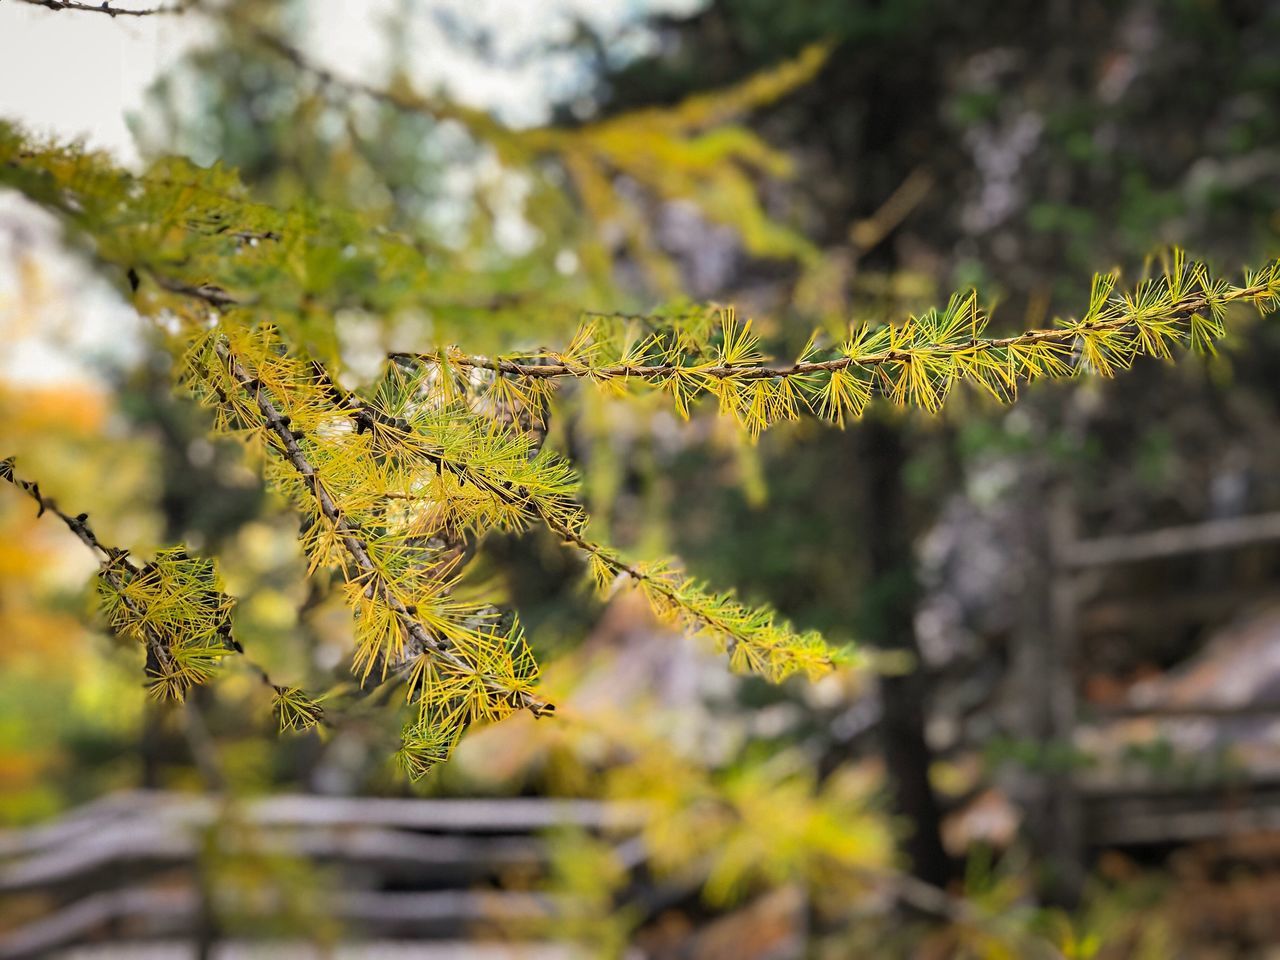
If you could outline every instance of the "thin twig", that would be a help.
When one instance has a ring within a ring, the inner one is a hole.
[[[934,178],[924,166],[918,166],[910,172],[902,182],[870,217],[858,221],[850,228],[849,237],[856,256],[861,257],[878,245],[923,201],[934,185]]]
[[[538,510],[539,515],[550,529],[559,535],[568,543],[587,554],[595,556],[616,572],[624,574],[638,584],[644,584],[664,597],[671,603],[691,616],[725,635],[727,652],[732,655],[738,641],[734,630],[713,615],[690,606],[669,583],[614,555],[601,545],[586,539],[573,529]]]
[[[193,2],[179,2],[171,5],[152,8],[118,8],[105,1],[98,4],[84,3],[77,0],[20,0],[29,5],[42,7],[56,11],[69,10],[83,12],[104,14],[113,18],[118,16],[145,17],[156,15],[174,15],[183,13],[195,6]]]
[[[84,544],[101,557],[99,576],[122,596],[124,603],[141,618],[144,612],[138,609],[136,603],[123,594],[128,582],[141,575],[142,571],[128,556],[128,551],[103,544],[88,523],[88,513],[83,513],[73,516],[60,509],[54,499],[43,494],[40,490],[38,482],[25,480],[15,475],[15,459],[10,457],[0,461],[0,478],[20,488],[38,504],[37,518],[49,513],[59,518]],[[144,626],[145,645],[166,668],[171,664],[170,654],[164,641],[149,627]],[[127,579],[121,575],[120,570],[127,571]]]
[[[503,135],[514,136],[513,132],[504,127],[486,113],[456,104],[439,97],[431,98],[420,96],[412,92],[386,88],[336,74],[328,68],[314,63],[300,50],[277,35],[256,27],[249,27],[249,35],[251,39],[291,64],[299,71],[314,77],[324,87],[334,87],[347,93],[367,97],[402,111],[422,114],[441,120],[451,119],[460,121],[472,129],[482,125],[493,140],[501,139]],[[523,131],[523,140],[533,144],[533,131]]]
[[[37,518],[47,513],[57,516],[84,544],[101,557],[101,568],[99,574],[113,589],[122,595],[123,602],[141,618],[144,614],[132,599],[123,595],[127,582],[143,574],[144,570],[129,558],[129,551],[103,543],[88,523],[88,514],[69,515],[58,507],[56,501],[41,492],[38,482],[25,480],[15,474],[15,458],[0,459],[0,480],[8,481],[22,490],[38,504]],[[276,684],[265,669],[246,654],[242,644],[228,630],[223,637],[227,647],[241,657],[246,666],[260,678],[264,684],[278,691],[287,689]],[[169,652],[164,642],[149,629],[144,627],[148,647],[167,668],[171,662]],[[127,579],[120,574],[121,569],[127,572]]]

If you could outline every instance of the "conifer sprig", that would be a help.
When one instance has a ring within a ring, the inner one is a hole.
[[[429,461],[440,473],[455,477],[464,489],[473,488],[509,505],[512,516],[534,518],[587,556],[595,580],[602,590],[622,574],[636,584],[660,618],[712,637],[738,670],[757,673],[777,683],[796,671],[814,676],[832,667],[833,653],[816,632],[798,633],[766,607],[749,607],[728,593],[710,591],[665,564],[637,564],[624,561],[614,550],[585,538],[586,513],[573,497],[577,478],[563,461],[552,460],[549,480],[546,453],[532,454],[529,439],[513,426],[503,407],[514,402],[509,394],[490,395],[486,415],[454,404],[448,375],[429,379],[421,388],[446,398],[443,416],[465,439],[478,430],[489,437],[497,424],[502,442],[513,447],[510,455],[502,459],[499,470],[474,453],[478,449],[473,439],[435,444]],[[375,422],[387,422],[404,431],[410,425],[401,418],[393,418],[385,407],[371,409],[349,395],[338,397],[347,409],[360,409]],[[404,370],[397,363],[388,374],[393,383],[405,377],[420,384],[424,370]],[[393,493],[391,499],[430,500],[434,494],[429,488],[417,496]],[[536,478],[541,486],[532,487],[529,477]]]
[[[235,600],[224,592],[214,561],[190,556],[182,546],[162,550],[146,565],[135,564],[127,550],[104,544],[88,523],[88,514],[69,515],[58,507],[56,501],[42,492],[37,482],[17,477],[13,457],[0,461],[0,477],[22,490],[38,504],[38,515],[54,514],[101,559],[97,593],[109,625],[117,635],[140,642],[146,652],[146,672],[149,690],[156,698],[182,701],[192,687],[212,681],[223,658],[236,653],[273,693],[273,704],[283,729],[305,729],[324,721],[324,712],[318,701],[307,696],[300,688],[276,685],[265,669],[248,657],[232,631],[230,616]],[[289,717],[281,707],[282,692],[288,692]]]
[[[386,510],[386,487],[426,485],[435,496],[452,497],[457,488],[440,489],[423,476],[424,463],[434,478],[448,477],[435,446],[448,440],[411,429],[421,411],[412,404],[393,405],[391,398],[412,395],[385,385],[374,401],[360,402],[336,386],[320,364],[290,358],[272,331],[214,330],[187,357],[190,381],[218,409],[222,427],[261,443],[288,472],[268,468],[268,474],[305,513],[304,545],[314,566],[337,566],[347,582],[347,598],[357,618],[356,672],[364,679],[379,665],[384,679],[390,672],[403,678],[417,713],[406,727],[403,750],[420,762],[405,765],[415,776],[424,771],[428,743],[451,748],[470,723],[500,719],[519,708],[541,717],[555,708],[532,692],[538,670],[519,625],[488,605],[454,599],[453,559],[441,559],[440,524],[445,518],[463,528],[476,525],[476,515],[463,504],[435,509],[426,525],[414,514]],[[287,692],[281,694],[282,718],[294,716]],[[491,520],[496,515],[485,506],[472,507]],[[482,455],[472,475],[484,477]]]
[[[805,409],[836,425],[860,416],[876,392],[898,405],[939,411],[954,385],[970,381],[1001,401],[1013,400],[1021,383],[1091,371],[1109,377],[1144,354],[1168,359],[1176,347],[1211,353],[1224,331],[1226,309],[1233,303],[1250,303],[1265,313],[1280,305],[1280,260],[1247,274],[1239,286],[1212,276],[1207,267],[1174,250],[1166,273],[1122,293],[1115,293],[1116,274],[1096,274],[1087,311],[1077,319],[1007,337],[984,336],[990,317],[979,307],[975,293],[953,296],[944,309],[931,309],[900,324],[872,329],[864,325],[852,327],[844,341],[821,348],[816,332],[794,362],[783,364],[765,362],[759,338],[729,307],[710,307],[703,315],[676,319],[657,317],[658,328],[591,317],[563,352],[542,350],[536,360],[519,354],[500,357],[469,356],[455,349],[415,356],[448,369],[487,375],[487,389],[544,402],[551,381],[569,378],[586,380],[617,390],[638,382],[669,392],[682,416],[697,397],[707,394],[754,436],[777,421],[794,419]],[[501,385],[510,379],[527,386]]]
[[[280,731],[305,731],[326,722],[325,710],[319,701],[308,696],[301,688],[294,686],[282,686],[271,684],[273,692],[272,701],[273,710],[277,717]]]
[[[211,680],[219,660],[234,650],[230,634],[230,600],[218,589],[211,561],[192,560],[181,548],[161,552],[152,563],[139,567],[123,549],[103,544],[88,523],[88,513],[73,516],[62,511],[53,499],[41,493],[38,483],[17,477],[12,457],[0,462],[0,478],[15,484],[38,504],[37,517],[52,512],[87,546],[100,556],[97,591],[109,624],[118,635],[140,642],[146,652],[146,670],[149,691],[158,698],[182,701],[190,688]]]
[[[569,527],[548,519],[548,526],[586,555],[592,578],[600,592],[608,592],[620,579],[629,579],[639,588],[658,618],[693,633],[711,637],[720,649],[728,654],[731,666],[739,672],[755,673],[776,684],[797,672],[814,679],[831,669],[839,656],[817,631],[798,632],[768,607],[751,607],[738,600],[731,592],[713,592],[664,563],[639,564],[625,560],[617,551],[585,538],[580,527]]]

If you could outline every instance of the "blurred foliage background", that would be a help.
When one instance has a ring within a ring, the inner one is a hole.
[[[597,527],[644,557],[676,553],[696,575],[773,604],[798,624],[883,652],[882,667],[776,687],[730,675],[694,643],[664,634],[624,592],[603,608],[582,589],[580,567],[547,536],[486,539],[470,576],[500,590],[526,621],[563,717],[546,723],[520,717],[468,735],[455,759],[412,789],[388,763],[395,735],[372,708],[325,732],[278,737],[255,678],[237,674],[177,709],[146,703],[134,651],[112,640],[91,614],[88,554],[16,492],[0,492],[0,818],[16,829],[121,789],[209,790],[211,762],[226,796],[588,797],[653,809],[631,845],[581,827],[552,833],[542,868],[483,872],[485,888],[539,891],[573,904],[535,936],[578,945],[584,956],[735,957],[1262,956],[1279,938],[1280,866],[1272,833],[1280,752],[1266,707],[1280,682],[1279,550],[1267,542],[1070,573],[1059,562],[1066,542],[1280,511],[1280,330],[1242,314],[1217,357],[1140,364],[1121,378],[1035,387],[1008,409],[967,394],[936,417],[879,410],[841,432],[807,420],[778,427],[753,444],[706,408],[684,425],[658,400],[566,390],[547,441],[580,464]],[[799,350],[812,327],[891,321],[973,286],[1003,332],[1026,330],[1084,309],[1093,270],[1134,272],[1174,243],[1230,272],[1280,253],[1280,5],[1270,0],[1056,0],[1042,4],[717,0],[603,17],[569,5],[541,32],[494,6],[401,1],[354,14],[300,2],[235,2],[192,9],[190,51],[158,78],[130,122],[144,162],[175,154],[235,169],[259,200],[355,209],[364,229],[410,233],[421,252],[424,297],[412,311],[347,310],[317,319],[310,335],[359,381],[387,351],[456,343],[475,353],[563,344],[586,311],[645,312],[700,300],[735,303],[783,356]],[[12,196],[0,196],[0,328],[7,343],[32,336],[83,356],[88,374],[52,382],[30,377],[40,354],[8,363],[0,387],[1,449],[68,509],[89,510],[104,539],[146,549],[180,541],[220,557],[242,639],[265,666],[324,690],[344,683],[349,616],[325,577],[306,578],[294,518],[171,385],[168,352],[122,308],[119,293],[61,254],[55,228]],[[205,942],[266,929],[254,886],[297,895],[273,920],[287,938],[338,941],[300,891],[389,885],[214,839],[199,857]],[[543,108],[519,116],[487,102],[476,63],[520,76],[543,63]],[[358,30],[376,68],[333,54],[335,33]],[[81,325],[129,345],[98,358],[75,337]],[[24,892],[0,917],[24,922],[40,898]],[[1201,826],[1125,835],[1126,822],[1186,824]],[[478,941],[530,936],[480,921]],[[9,3],[0,21],[55,16]],[[231,805],[211,830],[243,830]],[[461,65],[425,81],[422,62]],[[1160,714],[1209,703],[1211,717]],[[1262,810],[1241,825],[1223,810]]]

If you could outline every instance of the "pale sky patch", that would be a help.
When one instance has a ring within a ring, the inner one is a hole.
[[[12,0],[0,0],[0,118],[18,122],[35,134],[83,142],[136,169],[141,160],[126,118],[145,109],[148,88],[214,30],[199,14],[129,18],[37,7]],[[414,80],[423,91],[442,90],[468,106],[491,110],[507,123],[524,126],[547,122],[554,102],[569,98],[590,79],[580,55],[539,50],[569,39],[578,20],[615,41],[612,49],[622,60],[651,51],[655,39],[638,22],[649,13],[692,13],[704,0],[432,0],[417,5],[405,43]],[[112,287],[60,246],[57,225],[19,197],[0,193],[0,343],[0,379],[44,383],[91,379],[99,362],[127,363],[140,355],[141,320]],[[376,82],[384,76],[388,16],[402,5],[396,0],[311,0],[306,7],[309,29],[303,45],[310,56],[339,75]],[[432,9],[491,39],[492,55],[487,57],[452,41]],[[514,220],[506,225],[512,243],[525,243]]]

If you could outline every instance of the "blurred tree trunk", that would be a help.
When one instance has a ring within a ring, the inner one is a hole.
[[[935,885],[944,885],[951,876],[952,864],[942,844],[940,808],[929,777],[932,756],[925,736],[927,684],[914,627],[917,588],[903,483],[906,455],[901,425],[877,416],[863,422],[866,456],[865,473],[868,485],[868,528],[865,532],[872,585],[868,625],[873,634],[866,638],[882,650],[906,654],[912,662],[908,671],[880,678],[882,709],[881,731],[889,789],[895,813],[910,820],[910,831],[902,843],[914,877]]]
[[[162,783],[162,775],[164,740],[161,727],[163,715],[163,708],[150,697],[144,701],[141,727],[139,732],[138,753],[140,767],[139,784],[142,789],[151,790],[161,789]]]

